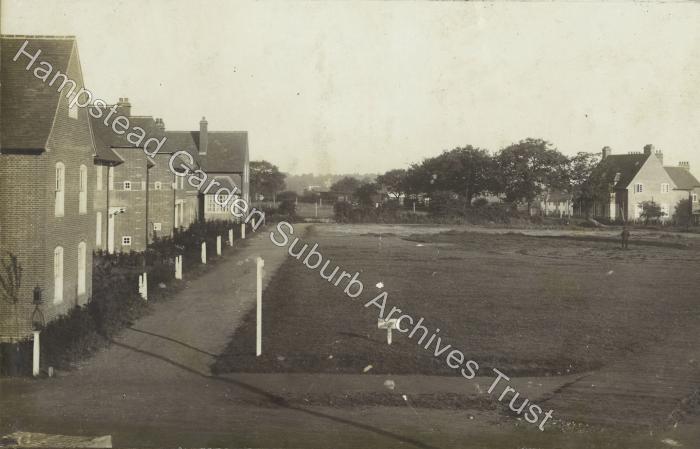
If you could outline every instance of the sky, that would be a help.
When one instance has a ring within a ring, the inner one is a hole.
[[[694,172],[700,176],[700,3],[578,3],[334,2],[243,2],[163,0],[50,0],[1,0],[0,25],[3,34],[76,35],[86,85],[98,97],[114,103],[119,97],[129,97],[134,114],[162,117],[168,130],[198,129],[201,116],[207,117],[210,130],[248,130],[251,160],[267,159],[288,173],[380,173],[393,168],[403,168],[457,146],[471,145],[494,151],[528,137],[547,139],[567,155],[582,151],[598,152],[607,144],[615,154],[641,150],[648,142],[664,152],[667,165],[689,160]]]

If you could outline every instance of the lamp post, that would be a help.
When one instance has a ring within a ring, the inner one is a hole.
[[[42,289],[38,286],[36,286],[33,291],[33,303],[35,307],[31,317],[33,332],[33,352],[32,375],[35,377],[39,375],[40,371],[40,333],[43,329],[45,325],[45,318],[40,309],[40,305],[43,304]]]

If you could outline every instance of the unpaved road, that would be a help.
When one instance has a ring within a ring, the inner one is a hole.
[[[301,406],[287,403],[278,395],[280,388],[274,380],[261,382],[234,376],[213,376],[208,369],[216,355],[221,352],[243,316],[254,304],[255,256],[265,258],[267,281],[287,256],[283,249],[272,245],[266,233],[262,232],[251,238],[247,246],[189,285],[173,299],[155,306],[154,313],[138,321],[132,329],[126,331],[107,349],[86,362],[79,370],[61,374],[58,378],[41,380],[21,379],[0,379],[0,435],[19,430],[74,435],[112,435],[115,447],[214,446],[243,447],[386,448],[400,447],[519,448],[523,447],[560,448],[633,447],[637,449],[657,447],[664,436],[687,443],[700,436],[696,427],[683,427],[677,432],[650,435],[646,432],[562,432],[555,428],[544,433],[496,413],[480,411],[418,409],[411,407],[360,407],[350,408]],[[369,227],[380,232],[396,232],[383,227]],[[413,232],[429,232],[426,227],[411,228]],[[314,378],[305,381],[311,386]]]

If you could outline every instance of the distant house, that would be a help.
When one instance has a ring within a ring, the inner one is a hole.
[[[530,212],[531,215],[541,215],[559,217],[568,217],[572,216],[574,211],[572,194],[563,190],[556,190],[552,191],[546,191],[537,197],[532,206],[534,208]]]
[[[77,44],[74,37],[2,36],[0,54],[0,115],[1,119],[0,150],[0,256],[7,263],[9,255],[15,255],[23,271],[17,304],[0,299],[0,341],[10,341],[25,338],[31,334],[34,292],[44,300],[42,310],[46,323],[76,306],[87,303],[92,293],[92,256],[96,238],[94,201],[96,174],[102,164],[119,163],[116,156],[96,151],[87,109],[69,106],[70,89],[77,90],[84,86]],[[26,53],[32,55],[41,50],[34,64],[44,61],[53,67],[49,80],[59,72],[64,76],[52,85],[37,78],[32,70],[26,70],[32,56],[22,55],[13,60],[23,47]],[[73,82],[62,82],[66,77]]]
[[[209,131],[207,119],[202,118],[199,131],[166,131],[165,135],[167,139],[165,147],[167,153],[174,153],[178,151],[185,151],[191,156],[192,164],[186,164],[189,168],[202,170],[207,176],[207,180],[200,187],[192,187],[185,177],[180,179],[190,195],[186,201],[192,208],[196,208],[197,214],[196,218],[200,220],[235,220],[230,207],[221,206],[227,202],[228,191],[236,192],[235,196],[244,200],[249,205],[249,160],[248,133],[244,131]],[[219,190],[219,200],[214,201]]]
[[[591,212],[593,216],[614,221],[635,221],[641,218],[644,202],[652,201],[658,204],[665,215],[664,221],[672,217],[679,201],[690,196],[696,187],[691,187],[698,182],[690,173],[688,164],[683,162],[681,168],[685,172],[680,172],[677,167],[663,167],[663,153],[654,149],[653,145],[646,145],[643,151],[620,155],[614,155],[608,146],[603,149],[602,160],[593,172],[593,179],[597,180],[599,190],[610,196],[594,203]]]

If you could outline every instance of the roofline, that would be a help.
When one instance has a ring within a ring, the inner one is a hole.
[[[2,147],[0,150],[0,155],[5,154],[23,154],[38,155],[43,153],[47,151],[46,148],[12,148]]]
[[[207,130],[208,135],[209,134],[214,133],[231,133],[248,134],[248,130],[228,131],[217,131]],[[200,132],[199,130],[166,130],[165,133],[185,133]]]
[[[44,39],[65,40],[76,40],[76,35],[34,35],[12,34],[1,34],[0,38],[7,39]]]

